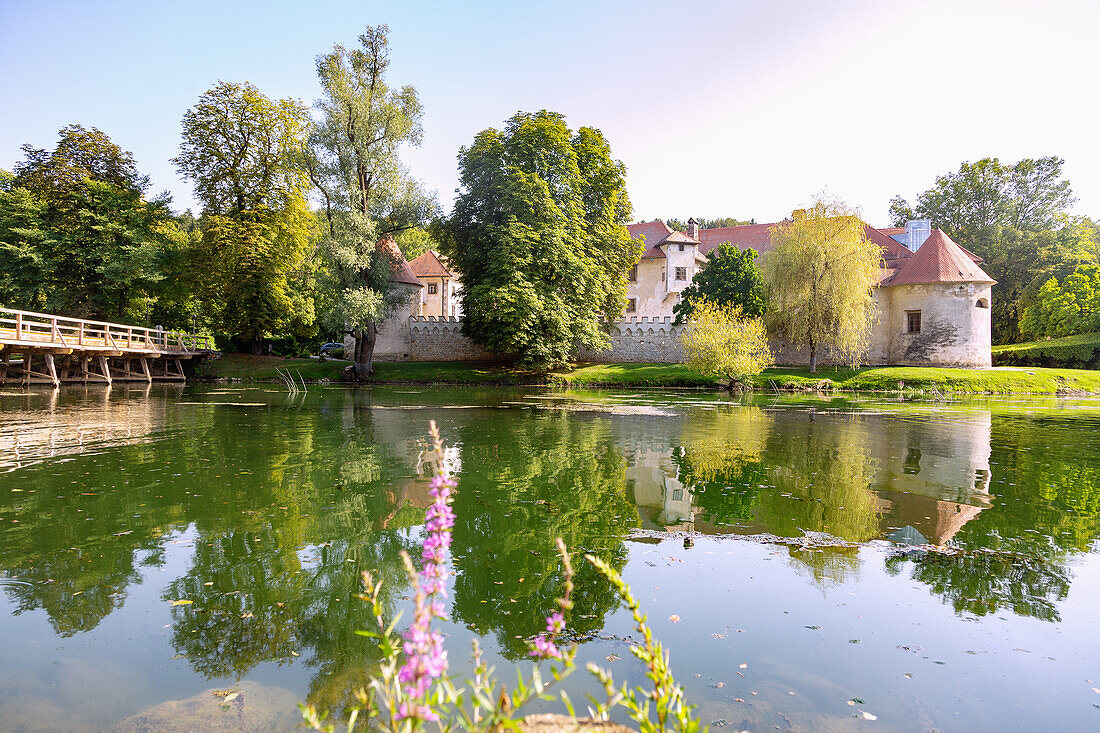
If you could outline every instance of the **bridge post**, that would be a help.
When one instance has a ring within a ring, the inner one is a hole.
[[[143,357],[140,360],[145,379],[147,383],[152,383],[152,378],[147,358]]]
[[[108,385],[112,385],[112,378],[109,367],[107,357],[101,355],[99,358],[99,363],[104,377]]]
[[[54,388],[58,388],[60,385],[60,381],[58,378],[53,354],[46,352],[44,356],[46,366],[46,370],[48,375],[52,381]]]

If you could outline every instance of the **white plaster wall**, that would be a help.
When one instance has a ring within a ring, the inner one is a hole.
[[[888,363],[906,365],[929,365],[971,367],[991,367],[991,345],[990,308],[976,308],[977,301],[982,298],[991,304],[991,288],[989,284],[973,283],[937,283],[894,286],[890,288],[890,316],[887,326],[891,342]],[[906,313],[915,310],[921,311],[921,331],[916,334],[905,333],[907,324]]]
[[[674,243],[663,246],[666,255],[668,286],[668,292],[678,293],[689,286],[697,268],[695,260],[696,256],[696,247],[685,244],[683,252],[679,251],[679,244]],[[686,279],[682,281],[675,280],[675,271],[678,266],[686,269]]]
[[[676,301],[674,296],[669,298],[664,278],[666,259],[642,259],[637,266],[637,282],[628,283],[627,298],[636,298],[636,312],[624,314],[626,318],[672,316]]]

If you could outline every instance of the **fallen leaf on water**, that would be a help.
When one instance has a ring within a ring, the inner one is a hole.
[[[718,639],[725,639],[727,635],[723,634],[714,633],[710,635],[713,637],[711,638]]]
[[[678,615],[674,614],[669,617],[669,621],[674,623],[678,623],[682,620],[681,619]]]
[[[748,667],[747,663],[741,663],[739,666],[740,669],[745,669]]]
[[[743,703],[745,702],[744,699],[740,698],[734,698],[734,702],[739,702]]]
[[[174,600],[170,602],[170,606],[174,606],[189,605],[193,603],[193,600],[183,599],[178,600]]]
[[[807,625],[809,626],[804,626],[804,628],[812,630],[818,630],[822,627],[819,625]]]
[[[620,659],[620,656],[614,653],[613,653],[604,658],[607,660],[605,661],[612,662],[616,661]]]
[[[227,703],[231,701],[239,696],[239,692],[233,692],[223,698],[223,702]]]
[[[724,687],[726,683],[724,682],[719,682],[711,686],[717,689],[720,689]]]
[[[877,716],[865,711],[860,711],[860,712],[864,719],[871,721],[877,720]]]
[[[203,586],[212,586],[213,584],[213,582],[204,582]]]
[[[211,694],[216,697],[225,698],[230,695],[235,695],[239,693],[239,691],[232,689],[226,689],[222,690],[212,690]]]

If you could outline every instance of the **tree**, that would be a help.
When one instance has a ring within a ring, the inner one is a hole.
[[[891,202],[890,212],[895,226],[902,226],[910,218],[927,218],[954,238],[967,242],[986,227],[1003,226],[1034,231],[1056,228],[1061,223],[1068,208],[1075,202],[1069,182],[1061,179],[1064,160],[1054,155],[1037,159],[1023,159],[1010,166],[1002,165],[997,158],[985,158],[974,163],[964,162],[958,172],[937,177],[935,185],[920,195],[914,208],[898,195]]]
[[[704,300],[719,306],[731,305],[739,307],[743,315],[752,318],[763,316],[766,306],[766,288],[760,273],[755,264],[756,251],[748,248],[742,250],[726,241],[708,254],[708,263],[693,279],[691,285],[681,293],[681,301],[675,305],[676,324],[692,317],[697,302]]]
[[[1060,282],[1056,277],[1052,277],[1043,284],[1034,303],[1024,309],[1020,324],[1022,334],[1027,338],[1057,337],[1100,331],[1100,266],[1091,263],[1079,265]]]
[[[0,280],[0,299],[22,307],[56,311],[72,316],[146,322],[158,294],[162,257],[176,231],[166,194],[148,200],[145,196],[149,178],[138,173],[131,154],[116,146],[103,131],[71,124],[59,131],[59,141],[53,152],[24,145],[25,159],[15,165],[15,177],[5,176],[0,191],[0,267],[6,273]]]
[[[693,325],[682,332],[681,338],[689,367],[703,374],[713,374],[725,380],[730,384],[745,383],[747,379],[761,372],[774,361],[768,345],[767,333],[762,318],[745,316],[738,306],[715,304],[703,298],[695,303]]]
[[[880,268],[881,254],[879,247],[868,240],[863,223],[856,213],[843,204],[819,199],[810,209],[796,212],[792,219],[776,225],[771,232],[773,247],[763,261],[771,308],[769,315],[771,327],[784,337],[808,347],[810,372],[816,372],[819,346],[829,348],[834,358],[857,362],[866,352],[875,313],[875,305],[871,292]]]
[[[360,47],[351,50],[337,44],[332,52],[317,57],[317,70],[323,94],[314,106],[323,117],[311,130],[307,171],[323,199],[324,234],[322,248],[326,276],[333,296],[326,315],[330,326],[354,337],[354,373],[357,380],[369,377],[379,321],[406,301],[407,295],[391,281],[395,263],[392,248],[376,246],[380,238],[422,223],[437,211],[434,195],[425,194],[400,161],[400,145],[420,145],[422,108],[415,87],[390,88],[385,80],[389,62],[388,26],[368,27],[359,37]]]
[[[696,220],[701,229],[720,228],[756,224],[755,219],[747,220],[741,220],[730,217],[722,217],[711,219],[702,218]],[[668,219],[664,221],[669,227],[677,231],[687,232],[688,228],[687,222],[677,219]]]
[[[309,117],[305,106],[294,100],[271,100],[250,84],[218,83],[201,96],[198,102],[184,114],[181,152],[173,161],[181,175],[195,182],[195,194],[204,205],[201,222],[204,276],[211,280],[209,293],[221,315],[220,324],[231,333],[246,340],[257,354],[263,338],[312,312],[312,303],[290,293],[290,275],[302,266],[309,252],[313,222],[305,197],[308,185],[302,151]]]
[[[464,333],[496,353],[517,353],[523,363],[542,368],[565,362],[578,345],[601,349],[609,343],[599,319],[615,320],[623,313],[627,283],[626,274],[642,254],[642,244],[632,239],[625,227],[632,211],[625,187],[625,166],[611,157],[610,147],[600,130],[583,126],[573,134],[560,114],[544,110],[534,113],[516,113],[501,130],[486,129],[459,152],[460,188],[451,217],[438,229],[442,247],[463,277]]]
[[[1040,287],[1052,276],[1063,277],[1079,264],[1095,261],[1100,247],[1100,238],[1092,221],[1068,216],[1067,210],[1075,202],[1069,182],[1062,178],[1063,159],[1053,156],[1036,159],[1023,159],[1012,165],[1003,165],[995,158],[986,158],[973,163],[963,163],[958,172],[938,176],[934,186],[920,195],[914,207],[897,195],[890,204],[891,218],[896,226],[914,218],[927,218],[984,260],[983,268],[998,284],[992,312],[993,342],[1006,344],[1019,338],[1019,317],[1037,294]]]

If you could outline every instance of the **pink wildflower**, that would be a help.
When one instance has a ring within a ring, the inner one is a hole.
[[[450,494],[456,483],[445,474],[437,474],[432,480],[430,493],[434,500],[426,512],[426,534],[422,548],[423,566],[418,576],[416,592],[416,609],[413,623],[404,635],[405,662],[397,675],[410,701],[399,704],[398,715],[400,719],[413,718],[429,721],[439,720],[430,706],[420,702],[429,692],[432,682],[442,676],[447,668],[447,655],[443,648],[443,638],[440,633],[431,629],[432,618],[445,618],[446,614],[441,597],[445,597],[446,570],[445,563],[455,517],[450,505]]]

